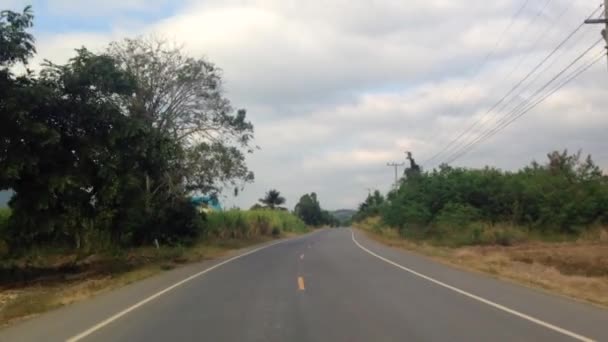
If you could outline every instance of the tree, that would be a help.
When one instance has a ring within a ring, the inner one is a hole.
[[[106,56],[97,56],[81,48],[65,67],[46,63],[38,79],[29,79],[28,83],[15,87],[7,115],[1,117],[11,129],[4,141],[3,168],[11,171],[10,176],[3,179],[3,187],[9,187],[16,192],[10,204],[14,211],[14,226],[19,228],[13,231],[26,241],[35,239],[36,235],[61,236],[73,238],[76,246],[80,246],[82,234],[103,211],[99,209],[115,194],[115,168],[119,158],[115,154],[131,128],[115,98],[131,94],[132,78],[116,69],[114,61]],[[128,147],[138,148],[133,144]]]
[[[198,227],[196,211],[185,198],[183,180],[168,176],[182,173],[185,151],[174,137],[153,127],[142,118],[131,114],[131,107],[124,106],[137,88],[136,78],[122,68],[122,64],[111,56],[94,54],[83,48],[65,65],[45,64],[38,77],[29,72],[18,76],[13,75],[11,67],[17,63],[25,63],[34,54],[33,37],[26,31],[33,25],[31,11],[27,7],[23,14],[6,11],[0,13],[0,166],[0,189],[12,189],[15,193],[9,204],[12,210],[9,232],[12,247],[17,249],[39,243],[71,244],[77,248],[86,242],[88,234],[94,231],[108,234],[115,243],[143,243],[156,239],[167,241],[194,237]],[[230,163],[223,163],[222,167],[230,167]]]
[[[36,51],[34,45],[34,36],[26,30],[33,26],[33,15],[31,6],[26,6],[22,13],[19,13],[7,10],[0,11],[0,64],[3,72],[8,72],[7,68],[17,63],[27,64],[28,60],[33,56]]]
[[[354,220],[359,221],[371,216],[379,215],[381,209],[384,204],[385,200],[384,196],[378,190],[374,190],[373,194],[369,194],[364,202],[360,203],[357,212],[354,216]]]
[[[310,194],[306,194],[301,197],[294,209],[295,214],[307,224],[313,226],[328,225],[335,226],[339,225],[339,221],[332,216],[328,211],[322,209],[320,204],[317,198],[317,194],[313,192]]]
[[[165,175],[171,183],[184,185],[183,191],[218,192],[225,184],[237,188],[243,184],[253,180],[253,173],[248,170],[245,161],[244,152],[252,153],[253,126],[246,118],[246,111],[241,109],[235,112],[228,99],[224,97],[222,85],[221,69],[205,59],[186,56],[182,50],[161,39],[140,37],[110,44],[107,52],[116,59],[124,70],[135,76],[137,85],[134,96],[127,99],[123,104],[129,111],[130,116],[140,118],[150,126],[176,140],[181,145],[185,152],[181,171]]]
[[[310,194],[306,194],[301,197],[299,201],[296,205],[294,209],[295,214],[303,220],[307,225],[316,226],[321,225],[321,218],[322,214],[320,206],[315,192]]]
[[[280,192],[274,189],[268,191],[265,196],[264,198],[259,199],[259,203],[260,202],[270,209],[273,210],[276,208],[280,208],[280,206],[286,202],[285,198],[281,196],[280,197]]]

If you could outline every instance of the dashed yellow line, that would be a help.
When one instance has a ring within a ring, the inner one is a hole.
[[[298,287],[300,291],[304,291],[305,289],[304,278],[300,276],[299,278],[298,276]]]

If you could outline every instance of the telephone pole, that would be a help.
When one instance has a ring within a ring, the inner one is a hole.
[[[604,38],[606,41],[607,47],[606,45],[607,52],[608,50],[608,0],[604,0],[604,18],[602,19],[589,19],[585,20],[586,25],[587,24],[604,24],[604,28],[601,33]]]
[[[394,167],[395,177],[395,184],[394,182],[395,187],[398,186],[398,179],[399,181],[398,172],[398,168],[405,165],[405,163],[398,163],[394,162],[392,163],[387,163],[387,166],[392,167]]]

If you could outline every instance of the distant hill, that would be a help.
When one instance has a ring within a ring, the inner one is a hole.
[[[0,191],[0,208],[8,207],[8,202],[13,194],[13,192],[11,191]]]
[[[352,217],[356,212],[356,210],[346,209],[341,209],[339,210],[331,211],[330,214],[342,222],[346,221],[352,218]]]

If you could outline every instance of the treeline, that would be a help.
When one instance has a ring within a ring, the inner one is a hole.
[[[304,194],[299,200],[294,209],[293,214],[300,218],[306,225],[314,227],[327,226],[337,227],[341,224],[340,220],[331,214],[329,211],[322,209],[322,208],[315,192],[308,194]],[[280,192],[275,189],[272,189],[267,192],[265,196],[259,200],[260,204],[256,204],[251,207],[251,210],[267,209],[276,210],[287,211],[287,208],[281,206],[286,202],[285,198],[281,196]]]
[[[596,226],[608,224],[608,179],[590,157],[582,158],[581,153],[571,154],[565,151],[548,153],[548,162],[541,164],[535,162],[516,172],[508,172],[493,168],[475,169],[455,168],[444,165],[433,171],[409,173],[407,178],[403,179],[398,189],[388,193],[386,197],[377,192],[369,196],[360,206],[355,219],[360,220],[372,216],[380,216],[384,225],[399,229],[402,235],[441,239],[447,235],[460,233],[465,243],[508,243],[520,233],[534,233],[539,235],[556,234],[576,235]],[[488,237],[485,230],[493,231],[493,235]],[[493,227],[508,227],[509,229],[493,229]],[[508,233],[514,236],[500,236]]]
[[[217,193],[227,187],[236,189],[254,177],[245,164],[245,154],[252,151],[253,125],[247,120],[245,110],[235,110],[223,93],[221,70],[205,59],[190,57],[164,40],[146,38],[130,39],[110,44],[100,55],[80,47],[66,65],[58,65],[47,61],[38,72],[30,71],[28,63],[35,53],[35,40],[30,32],[33,22],[32,10],[28,7],[21,13],[2,10],[0,17],[0,190],[11,189],[15,193],[9,204],[12,213],[0,236],[14,252],[37,245],[67,246],[78,249],[94,248],[104,242],[119,246],[131,246],[152,243],[186,243],[192,241],[206,229],[203,218],[189,201],[190,193]]]

